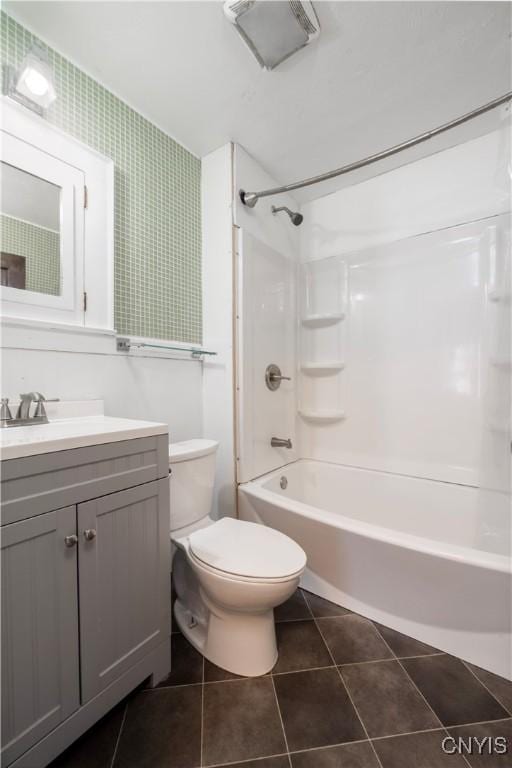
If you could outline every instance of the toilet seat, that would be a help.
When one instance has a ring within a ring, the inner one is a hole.
[[[216,522],[191,533],[188,538],[188,553],[197,565],[232,580],[255,582],[276,582],[285,581],[302,572],[306,564],[306,557],[302,548],[286,535],[264,525],[228,518],[224,518]]]
[[[188,555],[189,559],[194,566],[210,574],[227,581],[237,582],[241,584],[251,584],[256,585],[275,584],[284,583],[291,580],[301,575],[302,570],[286,576],[275,578],[264,577],[260,578],[256,577],[247,577],[236,574],[232,574],[224,570],[214,567],[208,565],[199,559],[188,549]]]

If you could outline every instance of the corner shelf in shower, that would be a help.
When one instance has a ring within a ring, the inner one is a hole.
[[[334,324],[341,321],[345,318],[345,313],[341,312],[329,313],[304,315],[301,320],[303,326],[314,328]]]
[[[299,415],[307,420],[321,422],[333,422],[340,421],[346,418],[345,412],[340,410],[328,410],[316,411],[301,409],[299,409]]]
[[[302,371],[311,375],[328,375],[340,371],[345,367],[345,363],[342,361],[333,361],[329,362],[305,362],[300,365]]]
[[[510,372],[512,369],[512,359],[507,357],[500,358],[496,357],[490,359],[490,364],[494,367],[505,372]]]
[[[496,303],[500,302],[505,304],[511,302],[512,295],[510,291],[493,290],[488,292],[488,298],[490,302]]]

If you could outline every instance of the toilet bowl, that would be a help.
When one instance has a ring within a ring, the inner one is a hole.
[[[202,654],[217,666],[238,675],[253,676],[267,673],[275,664],[278,656],[274,627],[273,608],[288,599],[297,587],[306,563],[306,555],[300,546],[287,536],[271,528],[226,517],[214,522],[210,517],[217,443],[203,439],[170,445],[171,535],[173,555],[173,578],[177,596],[174,608],[175,619],[181,631]]]

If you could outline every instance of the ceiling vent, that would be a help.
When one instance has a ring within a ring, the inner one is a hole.
[[[227,0],[224,4],[224,13],[240,34],[258,61],[261,67],[271,71],[285,60],[318,37],[321,29],[312,3],[307,0],[275,0],[271,2],[267,0]]]

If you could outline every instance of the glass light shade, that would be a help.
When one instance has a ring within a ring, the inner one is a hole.
[[[47,108],[56,98],[56,92],[54,82],[53,73],[48,63],[33,50],[29,52],[23,61],[18,74],[15,87],[16,91],[43,108]]]

